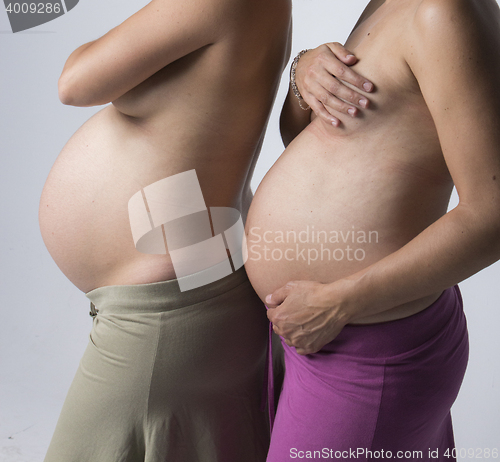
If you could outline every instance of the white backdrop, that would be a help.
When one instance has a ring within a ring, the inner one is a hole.
[[[77,47],[102,35],[146,4],[146,0],[82,0],[73,10],[56,20],[28,31],[12,34],[5,10],[0,8],[0,45],[2,64],[0,71],[0,206],[1,214],[0,281],[2,308],[0,323],[0,462],[42,462],[67,391],[86,345],[91,324],[86,297],[63,276],[46,250],[40,235],[37,215],[40,194],[49,171],[62,147],[79,126],[100,108],[74,108],[61,105],[57,95],[57,80],[67,57]],[[497,263],[461,284],[470,333],[471,354],[466,377],[453,411],[457,448],[500,448],[500,337],[497,333],[500,323],[499,302],[500,263]],[[311,48],[328,41],[344,41],[368,0],[294,0],[294,35],[292,57],[302,48]],[[278,116],[287,87],[287,72],[285,72],[253,183],[254,190],[283,149],[278,130]],[[459,460],[473,460],[467,456]]]

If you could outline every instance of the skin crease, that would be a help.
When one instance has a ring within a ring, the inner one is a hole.
[[[142,188],[166,177],[195,168],[208,207],[232,207],[240,210],[245,220],[252,195],[250,183],[281,74],[290,54],[291,4],[290,0],[190,0],[183,2],[171,0],[153,0],[144,8],[100,38],[79,47],[68,59],[59,80],[59,97],[64,104],[79,106],[95,106],[112,102],[86,122],[70,139],[56,160],[43,189],[39,212],[40,229],[46,246],[63,273],[84,293],[101,286],[156,282],[176,278],[170,255],[147,255],[136,250],[131,233],[127,207],[129,199]],[[359,76],[352,72],[346,80],[356,86]],[[354,58],[344,59],[346,49],[338,47],[342,58],[348,65]],[[334,64],[339,70],[346,66],[335,59]]]
[[[319,263],[306,267],[296,262],[248,261],[246,265],[252,283],[269,308],[268,315],[277,333],[300,354],[314,353],[336,337],[346,323],[369,323],[401,318],[424,309],[448,288],[500,259],[500,134],[497,129],[500,118],[500,61],[494,57],[500,45],[500,15],[497,2],[488,0],[373,0],[368,6],[346,44],[360,61],[352,68],[363,76],[369,76],[375,87],[368,107],[356,119],[339,116],[342,122],[337,128],[325,115],[315,118],[300,109],[290,92],[283,108],[281,125],[283,140],[290,145],[257,189],[247,222],[247,238],[252,227],[270,230],[297,228],[306,221],[326,229],[338,229],[352,224],[361,229],[377,229],[380,234],[379,245],[371,250],[371,256],[361,262]],[[297,85],[306,102],[313,107],[335,105],[332,98],[325,98],[325,84],[319,89],[309,88],[303,76],[313,76],[330,59],[323,46],[303,56],[297,68]],[[460,203],[452,211],[446,211],[453,184],[457,189]],[[284,177],[294,180],[294,189],[287,188]],[[284,199],[294,207],[283,211]]]

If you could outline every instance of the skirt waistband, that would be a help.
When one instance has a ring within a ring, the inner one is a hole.
[[[155,313],[169,311],[197,304],[225,293],[244,283],[249,281],[244,266],[235,272],[215,282],[186,291],[181,293],[177,279],[144,284],[103,286],[92,290],[85,294],[98,311],[122,313],[130,312]],[[186,276],[181,279],[199,277],[200,272],[194,275]],[[96,315],[91,310],[91,315]]]
[[[320,353],[353,354],[366,357],[376,358],[393,356],[405,353],[426,344],[446,332],[450,335],[454,335],[455,331],[459,337],[464,331],[466,324],[461,294],[457,285],[445,290],[436,301],[423,310],[405,318],[373,324],[346,325],[337,337],[330,343],[324,346]]]

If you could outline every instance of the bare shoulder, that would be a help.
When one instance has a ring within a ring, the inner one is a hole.
[[[500,9],[496,0],[418,0],[415,4],[415,11],[412,27],[413,32],[419,34],[430,34],[446,38],[447,34],[455,38],[460,36],[469,41],[476,41],[488,34],[497,34],[500,29]]]
[[[413,17],[407,31],[408,37],[405,53],[405,58],[415,72],[420,67],[430,68],[437,65],[452,74],[448,78],[452,79],[459,74],[469,74],[471,83],[473,76],[479,84],[482,79],[484,82],[500,76],[500,60],[497,53],[500,48],[500,9],[496,0],[415,0]]]
[[[491,181],[491,174],[500,168],[500,133],[498,129],[500,118],[500,90],[497,85],[500,80],[500,10],[496,0],[414,0],[412,15],[405,35],[408,39],[404,45],[405,59],[417,82],[424,101],[432,117],[438,136],[442,154],[458,192],[461,204],[480,204],[488,202],[484,198],[498,195],[498,186]]]

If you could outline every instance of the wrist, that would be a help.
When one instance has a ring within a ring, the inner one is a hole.
[[[324,284],[322,293],[323,303],[329,307],[331,316],[345,325],[359,317],[359,312],[362,311],[361,305],[361,301],[356,290],[356,282],[347,278],[335,281],[331,283]]]
[[[363,282],[363,277],[347,277],[325,285],[324,292],[325,301],[328,303],[332,310],[332,315],[342,320],[346,325],[360,318],[365,317],[370,308],[368,303],[369,299],[366,295],[366,291]]]

